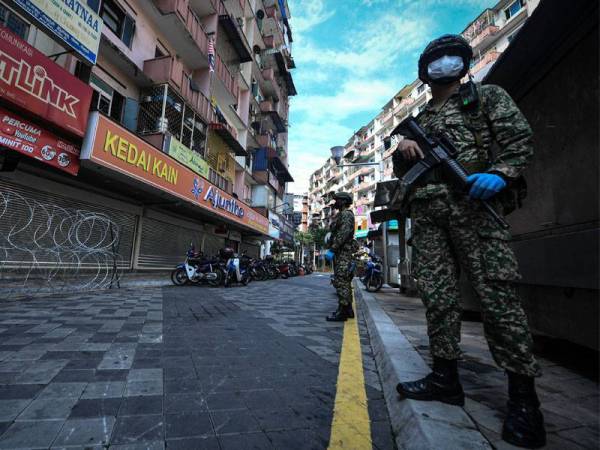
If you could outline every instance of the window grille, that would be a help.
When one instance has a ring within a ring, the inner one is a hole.
[[[193,109],[184,102],[182,97],[167,85],[153,86],[141,93],[140,110],[138,122],[138,132],[144,134],[169,132],[186,146],[204,156],[206,140],[206,126]]]

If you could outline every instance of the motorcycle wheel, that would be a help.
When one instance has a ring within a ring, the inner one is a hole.
[[[287,279],[289,278],[289,274],[287,273],[281,273],[281,275],[280,275],[282,279]]]
[[[241,281],[244,286],[246,286],[250,283],[252,278],[251,277],[249,274],[245,274],[242,278],[242,281]]]
[[[214,272],[217,276],[217,278],[213,280],[209,280],[208,283],[210,286],[217,287],[223,283],[224,279],[224,274],[222,270],[218,268],[214,270]]]
[[[380,290],[383,285],[383,281],[382,277],[378,276],[375,276],[370,278],[367,282],[366,289],[370,292],[376,292]]]
[[[178,286],[182,286],[188,283],[189,281],[187,276],[187,272],[182,268],[178,268],[174,270],[173,270],[171,274],[171,279],[174,285]]]
[[[264,281],[268,279],[268,275],[267,271],[263,268],[261,268],[257,270],[257,280],[262,281]]]

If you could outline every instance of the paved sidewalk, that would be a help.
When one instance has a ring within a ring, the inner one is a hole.
[[[247,287],[211,288],[198,286],[112,290],[80,295],[46,297],[42,299],[0,302],[0,449],[26,449],[71,448],[132,450],[179,449],[324,449],[328,446],[335,396],[343,324],[326,322],[323,317],[335,308],[335,296],[327,277],[313,276],[251,284]],[[363,321],[359,319],[373,449],[394,450],[389,419]]]
[[[600,395],[598,383],[543,357],[539,357],[545,375],[536,381],[548,432],[548,449],[598,449],[600,444],[599,409]],[[482,433],[496,449],[516,449],[501,440],[501,431],[507,398],[505,374],[494,363],[484,338],[482,323],[473,321],[463,321],[462,346],[464,353],[463,359],[459,364],[461,377],[467,398],[464,409],[477,425]],[[419,298],[400,296],[397,289],[384,289],[375,296],[379,304],[426,362],[431,365],[424,308]]]

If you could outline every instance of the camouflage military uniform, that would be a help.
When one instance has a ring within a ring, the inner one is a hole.
[[[337,293],[340,306],[347,306],[352,304],[352,276],[353,248],[352,244],[354,233],[355,220],[353,212],[348,209],[343,209],[337,216],[331,228],[332,233],[330,247],[335,254],[334,265],[334,279],[333,283]]]
[[[482,208],[480,202],[469,199],[464,193],[457,192],[443,181],[443,175],[431,174],[409,194],[410,213],[413,225],[413,263],[417,286],[427,309],[428,332],[432,355],[446,359],[457,359],[460,355],[460,321],[461,315],[458,281],[459,264],[465,269],[481,303],[485,334],[493,356],[498,365],[512,372],[530,376],[539,375],[540,369],[531,352],[532,341],[525,314],[513,283],[520,277],[515,256],[509,245],[510,233],[500,228]],[[519,176],[532,157],[532,132],[525,118],[507,93],[497,85],[478,86],[482,106],[470,112],[461,110],[460,97],[455,93],[437,112],[429,104],[418,118],[423,128],[433,135],[446,135],[458,149],[457,160],[462,163],[469,173],[491,171],[502,175],[509,183]],[[403,161],[399,151],[394,156],[394,170],[400,178],[410,164]],[[502,204],[497,198],[491,201],[499,211]]]

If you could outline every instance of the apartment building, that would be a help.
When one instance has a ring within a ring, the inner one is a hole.
[[[308,230],[308,194],[290,194],[293,207],[292,212],[292,220],[295,230],[305,232]]]
[[[72,98],[77,92],[78,124],[69,124],[66,106],[56,118],[30,109],[19,93],[0,97],[1,106],[25,121],[32,121],[60,138],[54,145],[65,147],[68,141],[73,170],[67,171],[47,153],[42,157],[2,144],[0,188],[6,202],[9,194],[22,199],[23,215],[36,220],[31,204],[53,205],[70,211],[83,210],[102,213],[119,229],[119,264],[126,269],[167,269],[182,258],[191,243],[211,255],[225,245],[258,256],[265,251],[265,242],[273,237],[269,233],[270,216],[283,204],[287,183],[292,181],[287,162],[287,141],[289,97],[297,94],[291,73],[295,65],[291,52],[292,34],[289,8],[285,0],[92,0],[72,2],[72,11],[50,2],[19,0],[12,2],[0,1],[0,28],[2,50],[14,56],[20,51],[27,68],[34,64],[37,77],[56,72],[64,98]],[[73,31],[76,26],[89,29],[84,34]]]
[[[365,236],[364,230],[377,228],[370,220],[377,182],[394,178],[391,158],[395,145],[386,151],[382,140],[402,121],[410,115],[415,116],[422,110],[431,98],[430,88],[418,79],[404,87],[382,107],[381,111],[367,124],[354,133],[345,145],[343,164],[372,163],[368,166],[351,166],[336,169],[335,161],[329,159],[311,175],[309,182],[309,217],[311,226],[328,226],[331,219],[331,209],[327,205],[326,196],[334,190],[341,190],[352,193],[354,198],[353,208],[356,218],[356,228],[357,236]],[[485,10],[465,28],[462,34],[471,44],[475,54],[470,71],[475,80],[480,81],[505,49],[538,4],[540,0],[502,0],[493,7]],[[340,183],[332,182],[328,175],[335,172]]]

